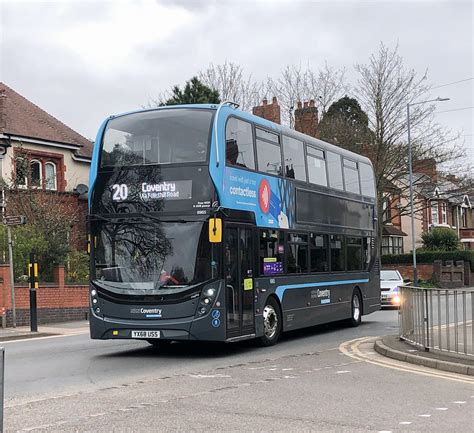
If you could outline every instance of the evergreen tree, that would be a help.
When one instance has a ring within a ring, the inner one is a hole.
[[[183,90],[178,86],[174,86],[171,91],[171,96],[159,105],[168,105],[193,104],[201,104],[210,103],[219,104],[220,100],[218,91],[212,89],[202,83],[197,77],[193,77],[191,80],[187,81]]]
[[[368,126],[368,115],[362,110],[360,105],[356,99],[345,96],[332,104],[323,118],[319,126],[321,139],[358,153],[363,153],[363,146],[367,146],[371,141],[371,133]]]

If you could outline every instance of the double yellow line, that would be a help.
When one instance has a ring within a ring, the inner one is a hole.
[[[474,385],[474,378],[466,377],[463,375],[435,370],[430,368],[407,363],[387,358],[377,359],[369,355],[364,353],[360,350],[360,346],[365,343],[374,343],[376,339],[381,337],[363,337],[342,343],[339,347],[339,351],[348,356],[354,359],[383,367],[416,374],[470,384]],[[382,357],[382,355],[376,354],[377,358]]]

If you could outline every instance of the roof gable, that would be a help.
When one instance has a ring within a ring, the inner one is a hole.
[[[0,81],[0,133],[43,140],[80,146],[80,148],[77,152],[78,155],[90,158],[92,154],[92,149],[93,143],[30,101],[25,98]]]

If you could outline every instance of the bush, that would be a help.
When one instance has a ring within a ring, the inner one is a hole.
[[[12,227],[13,255],[15,281],[23,283],[28,282],[28,267],[30,260],[30,253],[34,253],[39,266],[39,279],[41,282],[52,281],[53,277],[53,265],[64,263],[66,255],[69,250],[67,239],[62,239],[58,236],[53,236],[47,237],[42,229],[35,225],[29,224]],[[0,225],[0,255],[5,262],[8,263],[8,254],[7,231],[5,226]]]
[[[43,234],[38,231],[34,226],[28,225],[23,225],[11,227],[13,247],[12,249],[13,253],[14,273],[15,281],[24,283],[28,281],[28,266],[30,258],[30,253],[33,252],[38,256],[44,254],[48,248],[48,243]],[[8,262],[8,254],[7,231],[6,226],[0,226],[0,234],[2,254],[6,259],[7,264]]]
[[[66,281],[70,283],[87,283],[89,279],[89,256],[86,252],[74,250],[70,254],[67,268]]]
[[[428,231],[424,232],[421,236],[423,243],[424,249],[431,251],[452,251],[459,250],[460,246],[459,238],[456,232],[452,229],[444,227],[436,227]]]
[[[465,261],[470,263],[470,268],[474,273],[474,251],[467,250],[447,251],[417,251],[417,263],[426,264],[431,264],[436,260],[441,260],[444,262],[448,260],[457,261]],[[392,255],[382,255],[381,260],[382,264],[411,264],[413,261],[413,257],[411,253],[406,254]]]

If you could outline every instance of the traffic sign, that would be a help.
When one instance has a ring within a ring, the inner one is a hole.
[[[4,217],[3,222],[6,225],[19,225],[26,224],[26,217],[21,215],[17,215],[19,216],[8,216]]]

